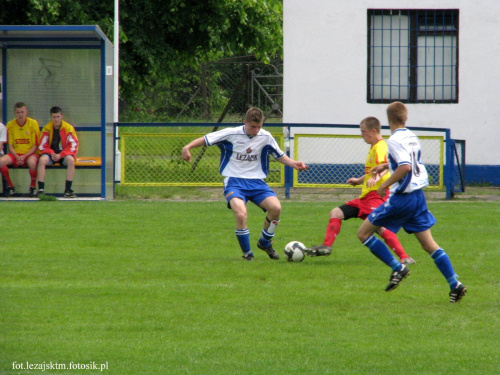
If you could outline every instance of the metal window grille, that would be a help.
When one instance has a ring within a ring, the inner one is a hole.
[[[459,14],[457,9],[437,10],[381,10],[368,9],[368,78],[367,99],[368,103],[385,103],[397,100],[408,103],[458,103],[458,26]]]

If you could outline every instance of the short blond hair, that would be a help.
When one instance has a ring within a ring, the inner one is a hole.
[[[403,103],[399,102],[393,102],[388,106],[386,111],[389,123],[393,123],[401,125],[405,125],[405,124],[407,120],[408,112],[406,107]]]

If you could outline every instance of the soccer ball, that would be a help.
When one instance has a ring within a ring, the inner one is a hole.
[[[291,241],[286,245],[284,250],[284,254],[286,258],[289,262],[299,262],[303,261],[305,256],[303,250],[305,249],[305,245],[302,243],[298,241]]]

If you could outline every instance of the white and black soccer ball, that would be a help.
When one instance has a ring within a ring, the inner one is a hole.
[[[305,256],[303,250],[305,249],[305,245],[302,243],[298,241],[291,241],[286,245],[284,250],[284,254],[286,258],[289,262],[301,262],[304,260]]]

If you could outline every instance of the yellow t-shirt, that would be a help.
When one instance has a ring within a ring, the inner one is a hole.
[[[7,123],[8,140],[8,144],[12,145],[14,149],[17,154],[26,154],[34,145],[38,146],[39,135],[40,133],[40,128],[37,121],[33,119],[28,117],[25,124],[22,127],[18,125],[16,118]]]
[[[373,186],[369,188],[366,184],[368,180],[372,177],[369,173],[373,167],[382,164],[387,163],[387,144],[384,140],[380,140],[380,141],[371,147],[368,153],[367,158],[365,164],[365,174],[361,194],[359,198],[362,198],[372,191],[376,191],[381,184],[387,179],[388,179],[390,175],[389,171]]]

